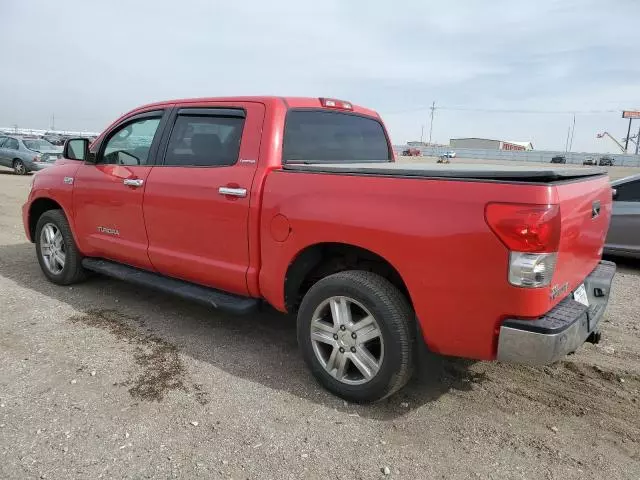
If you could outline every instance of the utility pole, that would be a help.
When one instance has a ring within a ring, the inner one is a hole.
[[[435,105],[435,101],[433,101],[430,109],[431,111],[430,129],[429,136],[429,143],[430,147],[432,143],[432,133],[433,129],[434,113],[436,108]]]
[[[638,130],[638,135],[636,138],[636,143],[635,154],[637,155],[639,154],[640,140],[640,126]]]
[[[52,114],[51,125],[51,130],[55,131],[55,113]]]
[[[420,141],[421,145],[423,143],[424,131],[424,125],[421,126],[421,132]]]
[[[572,150],[573,138],[574,138],[575,130],[575,113],[573,116],[573,123],[572,127],[571,136],[569,147],[569,152],[573,151]]]
[[[565,152],[568,152],[569,142],[570,134],[571,130],[571,126],[568,127],[566,142],[565,143]]]
[[[628,132],[627,133],[625,144],[625,153],[626,153],[628,148],[629,140],[631,129],[632,118],[629,118]]]

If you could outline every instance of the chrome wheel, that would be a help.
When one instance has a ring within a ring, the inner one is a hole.
[[[15,173],[19,175],[23,175],[26,174],[26,168],[23,162],[17,159],[14,163],[14,169]]]
[[[40,235],[40,251],[45,265],[49,272],[55,275],[59,274],[63,271],[66,257],[64,240],[60,230],[57,226],[52,223],[46,223],[42,229]]]
[[[348,297],[334,296],[322,302],[316,309],[311,320],[310,333],[313,350],[319,362],[329,374],[340,382],[351,385],[358,385],[366,383],[375,377],[382,364],[384,353],[384,343],[381,330],[373,315],[361,304],[355,300]]]

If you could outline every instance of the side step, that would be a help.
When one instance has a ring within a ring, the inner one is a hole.
[[[91,258],[84,258],[81,265],[87,269],[104,275],[171,294],[234,314],[246,314],[255,311],[259,304],[259,300],[228,293],[199,285],[149,272],[125,265],[101,259]]]

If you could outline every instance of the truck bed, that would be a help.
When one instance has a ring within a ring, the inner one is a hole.
[[[336,163],[308,162],[306,163],[288,163],[283,165],[283,170],[297,172],[295,171],[353,175],[367,175],[421,178],[441,178],[467,180],[502,181],[545,183],[606,174],[605,170],[600,168],[566,167],[546,166],[462,164],[464,163],[448,164],[378,162]]]

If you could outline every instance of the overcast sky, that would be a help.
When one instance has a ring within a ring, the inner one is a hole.
[[[383,115],[395,144],[420,138],[422,124],[428,137],[428,105],[436,101],[433,141],[447,143],[449,138],[471,136],[533,142],[536,149],[564,149],[571,112],[577,112],[573,151],[616,151],[613,142],[595,139],[597,133],[606,129],[619,138],[626,136],[626,121],[621,119],[620,109],[640,108],[640,1],[636,0],[461,0],[455,1],[305,0],[149,0],[0,0],[0,51],[3,57],[0,78],[0,126],[49,128],[53,112],[57,129],[100,131],[119,114],[146,102],[181,97],[264,94],[338,97],[373,108]]]

